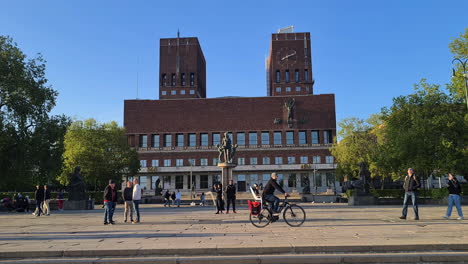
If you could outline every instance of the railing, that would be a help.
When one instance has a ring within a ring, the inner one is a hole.
[[[251,145],[243,145],[237,147],[240,149],[251,149],[274,148],[303,148],[326,147],[331,147],[332,143],[327,144],[284,144],[286,145],[280,144],[271,144],[265,145],[266,144]],[[169,147],[141,147],[135,148],[139,151],[178,151],[189,150],[187,151],[194,150],[217,150],[217,146],[173,146]]]

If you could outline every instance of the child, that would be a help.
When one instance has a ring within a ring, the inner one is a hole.
[[[200,197],[201,201],[200,206],[205,206],[205,195],[203,191]]]

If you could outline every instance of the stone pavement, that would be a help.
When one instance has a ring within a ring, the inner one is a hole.
[[[240,250],[252,253],[260,253],[264,247],[270,249],[264,253],[288,253],[292,247],[298,252],[301,247],[318,252],[334,252],[351,251],[378,251],[378,247],[389,249],[398,247],[398,251],[412,251],[414,247],[421,246],[427,248],[436,245],[445,245],[448,250],[456,245],[460,245],[462,251],[468,251],[468,220],[459,221],[452,215],[453,220],[442,219],[446,206],[420,206],[421,221],[412,220],[412,208],[409,212],[408,220],[400,220],[401,208],[397,206],[383,206],[349,207],[343,204],[308,204],[303,204],[307,214],[307,219],[303,226],[295,228],[289,227],[282,219],[264,228],[256,228],[250,223],[247,209],[243,206],[237,214],[215,215],[212,207],[195,207],[165,208],[159,205],[141,205],[142,224],[123,223],[123,212],[122,205],[118,206],[114,218],[118,224],[111,226],[103,226],[103,209],[88,211],[53,212],[51,216],[34,217],[30,214],[16,213],[0,213],[0,258],[21,257],[25,255],[49,257],[62,256],[64,251],[76,256],[99,255],[98,251],[110,253],[106,255],[119,255],[119,250],[124,255],[132,254],[132,250],[154,250],[151,254],[182,255],[186,252],[204,252],[204,255],[234,254]],[[463,209],[468,215],[468,207]]]

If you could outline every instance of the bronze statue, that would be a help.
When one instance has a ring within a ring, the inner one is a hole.
[[[74,201],[86,200],[85,187],[85,183],[83,178],[80,174],[81,168],[78,166],[76,166],[73,174],[70,175],[70,182],[68,188],[69,195],[69,199],[67,200]]]
[[[296,99],[292,98],[288,100],[284,103],[284,106],[287,110],[287,119],[288,127],[291,128],[292,128],[294,119],[294,112],[295,100]]]
[[[219,162],[222,163],[232,163],[238,144],[233,145],[232,144],[231,140],[229,137],[227,132],[225,132],[221,144],[218,144],[217,146],[219,153]]]

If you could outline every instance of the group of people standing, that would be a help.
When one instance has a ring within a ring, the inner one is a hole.
[[[50,216],[50,206],[51,194],[50,190],[46,184],[42,188],[39,184],[38,186],[37,184],[35,194],[36,207],[35,212],[31,213],[38,218],[41,214],[46,216]]]
[[[130,223],[135,224],[140,223],[140,213],[139,206],[141,201],[142,195],[142,190],[140,185],[138,179],[134,179],[133,182],[129,181],[126,182],[126,187],[122,193],[122,197],[124,201],[125,206],[124,215],[124,222],[128,222],[128,216],[130,216]],[[104,205],[104,225],[114,225],[113,217],[116,206],[118,199],[117,189],[115,187],[115,181],[109,180],[109,185],[105,188],[103,197]],[[136,217],[134,220],[134,213]]]
[[[226,188],[226,197],[227,201],[226,214],[229,214],[230,206],[232,204],[233,213],[237,213],[236,210],[236,187],[233,182],[234,181],[230,179],[229,184]],[[223,196],[223,191],[222,184],[219,184],[219,183],[214,185],[214,191],[216,194],[216,204],[217,212],[214,214],[223,214],[225,210]],[[203,205],[204,203],[204,199],[202,201]],[[203,198],[204,198],[204,194],[202,194]]]
[[[164,207],[169,206],[167,207],[171,207],[171,201],[172,199],[172,204],[174,207],[176,203],[178,208],[179,206],[180,208],[181,200],[182,196],[179,190],[172,192],[171,192],[168,190],[167,189],[164,195]]]

